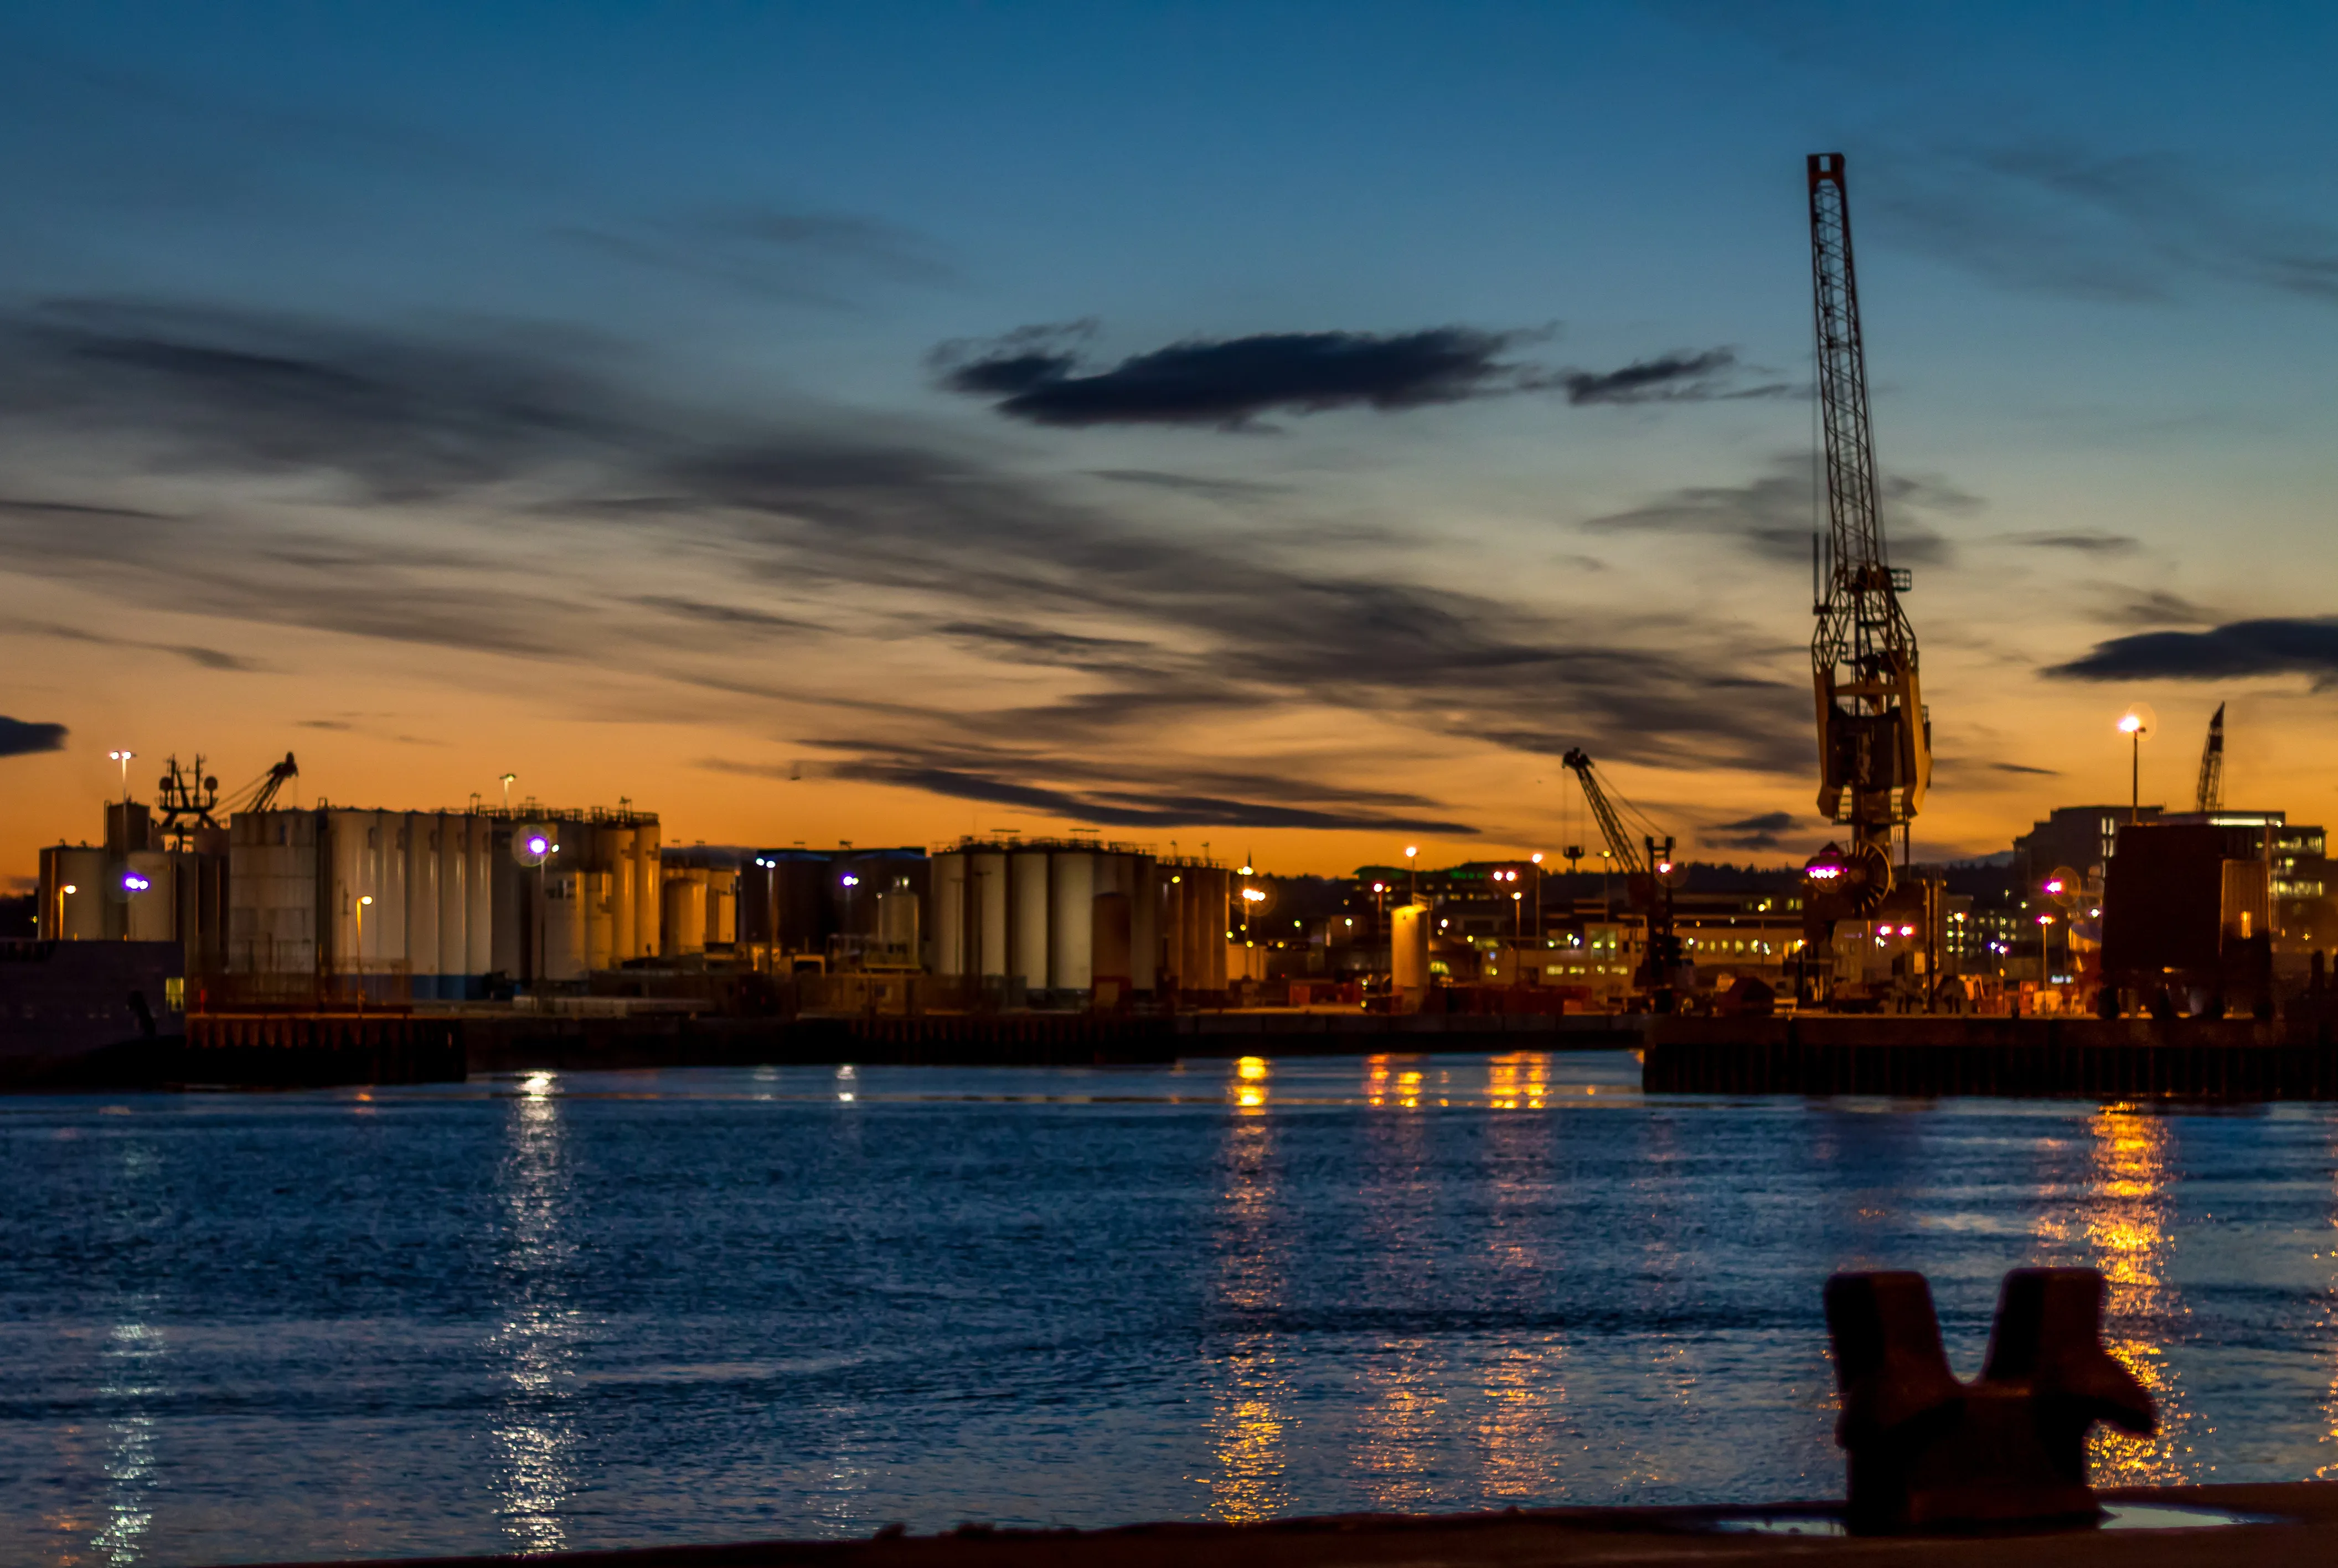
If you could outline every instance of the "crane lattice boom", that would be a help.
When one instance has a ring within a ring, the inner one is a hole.
[[[2223,782],[2225,705],[2220,704],[2211,720],[2203,753],[2196,794],[2196,811],[2205,814],[2220,811],[2223,806]]]
[[[1889,851],[1891,829],[1911,820],[1920,804],[1930,774],[1930,735],[1920,700],[1916,638],[1897,596],[1908,578],[1890,567],[1882,528],[1842,156],[1827,153],[1808,158],[1818,390],[1823,434],[1831,545],[1821,583],[1812,650],[1821,754],[1820,811],[1835,822],[1852,824],[1861,842]]]
[[[1564,754],[1563,764],[1577,774],[1591,810],[1617,868],[1629,874],[1645,873],[1648,869],[1647,862],[1599,782],[1588,754],[1577,747]]]

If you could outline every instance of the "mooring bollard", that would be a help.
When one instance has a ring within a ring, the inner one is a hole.
[[[1824,1298],[1842,1405],[1835,1439],[1847,1453],[1849,1523],[1857,1531],[1884,1531],[2095,1518],[2100,1512],[2086,1472],[2085,1439],[2097,1419],[2134,1434],[2156,1429],[2156,1410],[2147,1390],[2099,1341],[2105,1283],[2097,1270],[2023,1268],[2005,1276],[1983,1372],[1971,1384],[1956,1380],[1945,1357],[1928,1281],[1914,1272],[1845,1273],[1829,1279]]]

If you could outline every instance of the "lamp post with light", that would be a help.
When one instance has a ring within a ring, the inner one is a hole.
[[[2051,927],[2055,922],[2056,916],[2042,912],[2036,918],[2040,932],[2040,945],[2041,965],[2040,986],[2041,991],[2051,984],[2050,962],[2048,952],[2048,942]]]
[[[59,887],[56,903],[56,921],[54,930],[50,933],[52,940],[63,939],[64,925],[64,901],[66,897],[78,892],[77,885],[65,883]]]
[[[2131,784],[2130,825],[2139,821],[2139,747],[2141,740],[2156,734],[2156,715],[2148,705],[2139,703],[2128,708],[2117,723],[2117,731],[2129,736],[2131,754]]]
[[[107,755],[110,760],[115,760],[120,766],[123,802],[128,803],[131,797],[127,785],[127,763],[135,756],[133,752],[125,749],[108,751]]]
[[[356,922],[356,951],[355,959],[358,976],[359,1004],[361,1010],[366,1000],[364,922],[366,910],[375,902],[373,895],[366,894],[357,900],[355,910]]]
[[[1417,873],[1417,860],[1419,850],[1417,845],[1408,845],[1404,852],[1409,863],[1409,878],[1408,895],[1410,902],[1418,903]]]
[[[1533,891],[1535,895],[1537,921],[1536,939],[1538,942],[1542,940],[1545,922],[1542,893],[1543,868],[1545,858],[1543,852],[1535,852],[1529,856],[1534,869]]]

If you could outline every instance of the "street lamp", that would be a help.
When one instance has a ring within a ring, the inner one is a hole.
[[[516,774],[507,772],[498,776],[502,789],[504,812],[508,813],[510,805],[510,787],[516,780]]]
[[[2131,794],[2130,825],[2139,820],[2139,745],[2142,739],[2156,733],[2157,716],[2148,705],[2139,703],[2130,707],[2117,721],[2117,730],[2131,738]]]
[[[57,916],[54,929],[50,932],[51,940],[62,939],[64,922],[64,900],[66,896],[76,893],[78,890],[76,884],[67,883],[60,887],[57,901]]]
[[[1534,852],[1530,857],[1535,872],[1533,889],[1536,897],[1537,917],[1537,941],[1542,941],[1544,922],[1543,902],[1541,886],[1545,856],[1543,852]]]
[[[1404,852],[1409,863],[1409,901],[1418,902],[1417,889],[1417,858],[1419,852],[1418,845],[1408,845]]]
[[[109,751],[107,755],[110,760],[115,760],[120,764],[123,800],[126,804],[130,800],[130,794],[127,787],[127,764],[136,754],[127,749]]]
[[[2050,962],[2048,949],[2050,928],[2056,919],[2051,913],[2041,913],[2036,918],[2040,930],[2041,972],[2040,979],[2041,990],[2050,984]]]

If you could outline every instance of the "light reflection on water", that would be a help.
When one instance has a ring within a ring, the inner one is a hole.
[[[1214,1516],[1237,1523],[1287,1512],[1291,1504],[1284,1477],[1292,1388],[1278,1361],[1274,1329],[1249,1326],[1234,1335],[1206,1361],[1203,1376],[1213,1385],[1209,1485]],[[1266,1093],[1264,1062],[1246,1058],[1236,1072],[1238,1116],[1227,1125],[1216,1242],[1218,1298],[1236,1323],[1257,1325],[1282,1305],[1282,1238],[1276,1230],[1274,1123],[1260,1112]]]
[[[1639,1501],[1765,1502],[1840,1490],[1818,1287],[1837,1267],[1915,1267],[1931,1275],[1956,1365],[1976,1365],[2003,1269],[2029,1262],[2095,1264],[2110,1279],[2109,1340],[2162,1400],[2160,1435],[2097,1443],[2106,1479],[2275,1479],[2338,1472],[2338,1107],[2186,1110],[2040,1102],[1641,1099],[1628,1056],[1518,1051],[1490,1057],[1237,1058],[1135,1070],[792,1069],[542,1075],[355,1094],[141,1098],[123,1114],[64,1098],[0,1102],[0,1154],[24,1201],[0,1214],[0,1473],[32,1479],[0,1494],[0,1563],[144,1563],[507,1550],[944,1528],[968,1518],[1051,1525],[1376,1509]]]
[[[522,1092],[508,1103],[509,1149],[503,1165],[502,1315],[487,1345],[506,1386],[492,1432],[502,1463],[497,1506],[510,1535],[522,1551],[557,1551],[567,1543],[560,1513],[574,1488],[570,1452],[575,1442],[567,1405],[573,1377],[577,1313],[567,1305],[565,1281],[576,1248],[562,1223],[567,1195],[562,1110],[554,1073],[536,1073],[523,1080]]]

